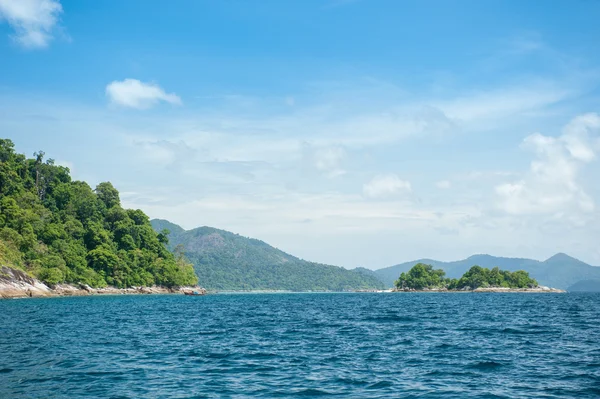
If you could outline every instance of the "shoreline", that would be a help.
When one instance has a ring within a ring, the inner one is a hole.
[[[23,271],[5,266],[0,267],[0,299],[37,298],[83,296],[106,295],[137,295],[160,294],[179,294],[183,295],[187,292],[197,291],[200,295],[204,295],[208,292],[203,288],[197,286],[183,287],[174,287],[172,288],[159,286],[119,288],[113,287],[95,288],[82,284],[78,285],[68,284],[58,284],[52,287],[30,276]]]
[[[196,290],[200,295],[213,294],[229,295],[234,294],[270,294],[335,293],[331,291],[308,291],[304,292],[280,290],[249,290],[231,291],[207,290],[198,286],[169,288],[160,286],[120,288],[113,287],[93,288],[86,285],[61,284],[51,287],[32,277],[23,271],[5,266],[1,266],[0,271],[0,299],[35,298],[106,295],[122,295],[177,294],[183,295]],[[499,287],[480,288],[472,290],[425,289],[421,290],[408,289],[402,290],[396,289],[379,290],[359,289],[352,291],[343,291],[338,293],[567,293],[564,290],[542,286],[533,288],[519,289]]]
[[[534,288],[517,288],[495,287],[478,288],[473,290],[459,290],[437,289],[424,289],[420,290],[410,289],[392,289],[391,292],[398,293],[567,293],[567,291],[560,289],[543,286],[539,286]]]
[[[170,288],[157,286],[120,288],[113,287],[97,288],[86,287],[82,288],[71,285],[61,285],[51,288],[43,284],[44,288],[40,290],[40,285],[37,285],[35,290],[25,286],[15,287],[16,286],[7,287],[0,282],[0,300],[5,299],[50,298],[95,296],[128,295],[183,295],[187,292],[196,291],[202,296],[207,295],[242,295],[281,294],[365,294],[374,293],[383,294],[388,293],[411,294],[462,294],[485,293],[516,293],[545,294],[567,293],[567,291],[553,288],[547,290],[535,289],[507,289],[503,290],[491,289],[461,290],[405,290],[363,291],[321,291],[317,292],[311,291],[236,291],[221,292],[217,291],[210,291],[197,287],[186,287]]]

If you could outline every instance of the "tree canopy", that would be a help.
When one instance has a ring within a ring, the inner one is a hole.
[[[445,277],[445,272],[441,269],[435,269],[430,265],[418,263],[405,273],[403,272],[395,283],[395,285],[398,289],[405,290],[412,289],[416,290],[427,289],[443,289],[456,290],[467,289],[471,290],[479,288],[493,287],[516,288],[526,288],[538,286],[537,280],[531,278],[527,272],[521,270],[513,272],[502,270],[495,266],[492,270],[475,265],[459,279],[450,279]]]
[[[439,288],[444,287],[447,283],[448,279],[445,278],[445,272],[441,269],[433,269],[433,266],[421,263],[418,263],[405,273],[403,272],[395,284],[398,288],[416,289],[431,288]]]
[[[69,283],[81,283],[96,287],[109,285],[119,287],[160,285],[170,287],[196,284],[197,280],[192,267],[182,255],[176,257],[167,248],[168,236],[154,232],[148,217],[140,210],[123,209],[120,204],[119,193],[109,181],[98,184],[94,190],[86,183],[81,181],[72,181],[69,169],[55,164],[52,159],[44,160],[44,151],[36,152],[33,159],[27,159],[24,155],[15,153],[13,141],[0,138],[0,262],[25,270],[48,284]]]

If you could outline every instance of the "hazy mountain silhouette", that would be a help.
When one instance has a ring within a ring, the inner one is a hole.
[[[571,285],[568,289],[568,291],[575,292],[600,292],[600,280],[583,280]]]

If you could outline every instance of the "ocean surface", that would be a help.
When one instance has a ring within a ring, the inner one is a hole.
[[[90,297],[11,300],[0,301],[0,398],[284,398],[289,397],[394,398],[600,398],[600,294],[492,294],[358,293],[354,294],[246,294],[188,297],[179,295]]]

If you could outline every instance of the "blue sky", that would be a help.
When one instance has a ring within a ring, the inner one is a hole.
[[[543,259],[561,251],[600,266],[599,188],[600,116],[600,2],[592,0],[533,2],[511,1],[454,1],[318,0],[288,1],[145,1],[0,0],[0,136],[11,138],[19,151],[30,155],[40,149],[92,185],[109,180],[121,191],[124,206],[141,208],[152,217],[166,218],[187,228],[208,225],[259,238],[302,258],[351,267],[377,268],[421,257],[452,260],[478,253]]]

